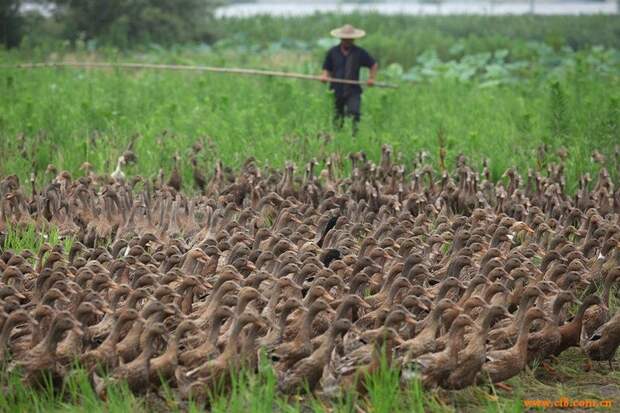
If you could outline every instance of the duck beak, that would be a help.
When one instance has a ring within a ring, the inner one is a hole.
[[[421,302],[420,302],[416,304],[417,307],[422,310],[428,312],[430,311],[430,308],[425,304]]]
[[[417,324],[417,320],[414,317],[408,316],[405,318],[405,322],[410,325],[413,326],[414,326]]]
[[[171,316],[175,315],[177,313],[174,310],[169,308],[165,308],[164,310],[164,314]]]
[[[331,308],[335,309],[336,308],[340,305],[342,301],[341,299],[336,299],[338,300],[331,301],[330,304]]]
[[[322,297],[326,299],[326,301],[331,302],[335,299],[333,296],[326,291],[327,292],[323,293]]]
[[[366,301],[362,299],[360,302],[360,306],[365,309],[371,309],[372,307],[371,305],[366,302]]]
[[[72,330],[76,335],[80,337],[84,335],[84,331],[81,328],[81,327],[76,324],[72,329]]]

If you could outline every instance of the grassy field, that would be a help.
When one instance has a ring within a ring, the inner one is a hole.
[[[234,168],[252,155],[262,164],[281,167],[287,159],[300,164],[315,156],[320,161],[330,154],[364,150],[372,159],[379,160],[381,143],[390,143],[407,164],[422,150],[437,162],[440,142],[445,142],[450,163],[462,152],[478,166],[487,158],[494,178],[499,179],[507,167],[516,166],[524,173],[536,164],[537,149],[544,143],[552,158],[560,147],[568,148],[567,173],[569,188],[574,189],[581,174],[598,170],[589,157],[595,149],[608,157],[604,164],[617,180],[619,167],[613,150],[620,141],[620,65],[618,17],[587,17],[576,31],[574,18],[443,18],[421,19],[357,15],[350,20],[376,32],[361,44],[378,55],[383,69],[379,79],[401,84],[398,90],[369,89],[364,93],[362,126],[359,135],[352,139],[350,127],[335,131],[331,125],[331,97],[323,84],[290,80],[147,71],[46,69],[26,70],[0,68],[0,177],[15,173],[25,182],[34,171],[40,185],[52,178],[44,173],[49,163],[78,175],[81,163],[89,161],[98,173],[112,172],[118,157],[134,138],[138,162],[125,171],[149,177],[172,170],[174,152],[179,152],[186,190],[193,191],[188,153],[193,142],[202,141],[209,150],[203,151],[198,163],[210,172],[217,159]],[[509,395],[493,388],[473,388],[459,392],[421,392],[419,387],[397,391],[398,373],[386,367],[375,376],[368,397],[350,394],[335,403],[315,398],[284,399],[275,392],[274,376],[266,366],[259,375],[237,374],[232,395],[213,395],[212,411],[297,411],[302,408],[311,411],[461,411],[516,412],[524,410],[522,399],[597,398],[619,399],[620,373],[597,367],[586,375],[582,368],[584,357],[577,351],[567,351],[559,358],[556,377],[537,367],[507,382],[515,389]],[[271,68],[309,73],[319,72],[321,57],[330,43],[322,34],[342,20],[331,15],[285,21],[274,19],[223,21],[213,28],[223,40],[213,46],[186,46],[163,51],[154,47],[138,52],[123,53],[110,49],[91,49],[92,45],[0,51],[0,62],[10,64],[29,61],[82,59]],[[106,405],[96,397],[79,369],[60,394],[45,391],[36,393],[22,387],[16,375],[1,375],[0,411],[185,411],[193,407],[176,401],[171,393],[140,398],[133,395],[121,384],[110,393]],[[28,232],[12,235],[3,248],[36,248],[39,238]],[[380,31],[379,27],[403,27],[401,38]]]
[[[571,186],[582,173],[594,171],[589,158],[594,149],[612,155],[614,143],[620,142],[620,85],[618,52],[587,50],[560,57],[556,67],[547,69],[541,61],[524,61],[527,66],[518,73],[498,75],[508,63],[495,63],[496,56],[466,55],[458,60],[444,62],[433,58],[432,53],[421,57],[418,65],[407,69],[407,73],[420,79],[410,83],[400,66],[392,65],[380,77],[400,84],[399,90],[369,89],[364,94],[362,128],[358,137],[351,140],[350,129],[335,132],[331,125],[331,97],[323,84],[271,78],[251,78],[227,75],[145,71],[49,69],[20,70],[0,68],[0,150],[6,155],[0,165],[0,175],[16,173],[25,179],[34,169],[41,177],[48,163],[77,174],[81,162],[90,161],[98,172],[113,171],[116,159],[135,135],[138,164],[130,171],[149,176],[172,169],[172,154],[178,150],[189,182],[190,169],[186,151],[197,140],[203,140],[210,149],[200,164],[209,170],[218,158],[234,168],[250,155],[256,157],[260,163],[281,166],[285,160],[300,162],[336,151],[346,156],[350,151],[362,149],[377,160],[381,143],[391,143],[406,161],[423,149],[436,159],[439,137],[445,141],[450,160],[462,151],[478,165],[487,157],[495,179],[512,165],[524,171],[533,165],[537,148],[545,143],[552,155],[559,147],[569,148],[568,175]],[[258,53],[251,57],[229,58],[230,52],[182,51],[116,57],[120,60],[272,67],[309,73],[319,71],[319,60],[311,58],[316,52],[301,53],[299,60],[292,52]],[[60,55],[59,58],[108,59],[107,55],[85,55]],[[4,53],[4,62],[24,62],[24,56]]]

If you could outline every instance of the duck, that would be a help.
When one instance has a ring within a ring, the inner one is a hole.
[[[104,371],[110,371],[118,365],[118,360],[117,345],[123,331],[129,325],[140,319],[139,313],[135,309],[129,308],[123,308],[116,311],[111,331],[102,343],[96,347],[83,353],[80,358],[80,362],[87,370],[91,372],[98,368]]]
[[[507,349],[493,350],[487,351],[486,358],[481,371],[478,376],[480,382],[487,379],[492,383],[497,383],[502,382],[516,375],[525,368],[527,361],[527,349],[530,325],[536,320],[541,319],[548,322],[553,322],[539,307],[534,307],[529,309],[521,322],[520,321],[518,336],[515,344]]]
[[[534,302],[534,300],[543,294],[541,290],[536,286],[529,286],[522,292],[519,305],[514,320],[508,320],[511,322],[508,325],[503,327],[494,329],[489,332],[488,337],[492,347],[499,350],[502,349],[506,349],[514,345],[515,341],[519,334],[520,326],[526,315],[528,310]]]
[[[0,348],[5,349],[4,351],[0,352],[0,365],[9,362],[13,356],[19,356],[29,350],[34,341],[32,340],[22,343],[21,348],[16,348],[16,343],[11,342],[12,335],[15,328],[21,325],[28,325],[31,330],[32,330],[36,322],[26,310],[20,309],[16,309],[16,310],[5,316],[0,336]]]
[[[431,388],[441,385],[449,376],[453,370],[459,363],[458,355],[463,345],[463,337],[466,327],[473,325],[474,321],[467,314],[460,314],[454,319],[448,333],[447,342],[445,349],[436,353],[426,354],[422,355],[414,359],[414,373],[412,374],[405,370],[402,377],[406,380],[411,378],[411,376],[419,376],[424,388]]]
[[[118,365],[112,373],[112,380],[116,382],[126,382],[130,390],[137,394],[143,393],[150,388],[149,384],[151,376],[150,368],[152,359],[156,353],[156,340],[167,333],[162,322],[149,321],[145,327],[140,338],[140,347],[142,351],[135,359],[126,364],[120,359]],[[95,384],[95,390],[100,397],[105,397],[107,384],[104,379],[102,380],[93,372],[93,380]]]
[[[393,367],[395,363],[393,349],[402,340],[396,330],[390,327],[381,327],[379,331],[361,334],[360,338],[368,339],[370,342],[358,351],[349,354],[332,368],[333,372],[324,376],[331,377],[331,382],[328,378],[323,386],[324,392],[328,394],[334,394],[339,390],[343,391],[354,390],[363,395],[368,393],[370,384],[368,380],[374,374],[384,366]],[[371,336],[373,340],[369,340]]]
[[[197,325],[191,320],[183,320],[176,328],[172,340],[168,341],[166,351],[160,356],[150,359],[149,372],[149,379],[150,383],[155,385],[168,381],[173,377],[179,362],[178,360],[179,348],[184,337],[188,333],[197,329]]]
[[[218,347],[218,339],[220,335],[220,329],[227,319],[234,317],[234,312],[229,306],[219,306],[216,310],[210,323],[209,329],[205,337],[201,340],[199,345],[192,349],[182,352],[178,357],[181,365],[189,367],[201,364],[219,352]]]
[[[485,307],[481,325],[476,328],[471,334],[471,338],[467,344],[458,354],[456,364],[445,378],[437,383],[443,388],[449,390],[461,390],[476,383],[476,378],[486,360],[486,353],[487,349],[486,342],[488,333],[492,327],[492,323],[499,318],[510,316],[503,306],[495,305]]]
[[[30,385],[39,388],[44,388],[47,380],[51,380],[52,385],[57,388],[61,385],[66,371],[57,358],[57,347],[67,331],[72,330],[79,334],[81,334],[78,324],[71,314],[66,311],[61,311],[56,314],[49,331],[44,340],[24,355],[24,357],[17,361],[15,367],[19,369],[23,370],[23,380]]]
[[[206,397],[221,380],[230,389],[229,367],[258,371],[258,349],[271,356],[279,387],[293,394],[307,376],[312,392],[350,390],[369,391],[366,377],[380,367],[381,346],[385,344],[390,365],[398,369],[418,364],[425,386],[458,389],[486,381],[490,370],[496,380],[510,376],[575,346],[591,349],[593,359],[610,360],[614,335],[610,302],[620,263],[620,227],[615,220],[620,198],[611,176],[602,166],[595,189],[589,190],[590,176],[583,175],[576,197],[568,195],[564,163],[542,162],[547,149],[539,151],[542,166],[523,180],[514,167],[506,171],[507,182],[493,182],[488,161],[483,161],[482,179],[463,154],[456,157],[454,170],[435,171],[422,152],[415,157],[410,174],[386,145],[377,166],[363,152],[351,154],[352,174],[338,176],[343,162],[339,154],[328,156],[325,170],[315,178],[313,159],[300,178],[291,162],[282,168],[260,167],[250,158],[236,172],[217,159],[211,180],[199,175],[197,158],[202,146],[188,151],[197,192],[181,185],[180,152],[176,152],[170,181],[161,172],[154,180],[128,174],[123,168],[135,159],[131,143],[112,178],[88,172],[76,179],[56,168],[48,186],[23,188],[15,175],[0,180],[0,238],[5,239],[7,224],[33,226],[38,238],[53,226],[75,242],[69,250],[50,238],[37,249],[0,252],[0,323],[4,365],[16,365],[45,342],[59,312],[68,311],[82,334],[70,327],[58,341],[52,369],[58,374],[69,373],[71,359],[78,356],[103,396],[107,383],[102,377],[116,374],[115,382],[128,375],[127,366],[135,366],[134,391],[159,391],[163,385],[178,386],[180,398]],[[549,319],[535,318],[525,335],[520,332],[530,309],[538,309]],[[585,298],[572,318],[565,298],[570,295]],[[423,368],[454,353],[442,368]],[[508,372],[504,371],[498,357],[514,360]],[[151,327],[153,350],[142,346]],[[343,331],[335,332],[334,325],[344,323]],[[518,351],[524,339],[529,350]],[[312,318],[313,305],[322,309]],[[603,282],[602,295],[595,290]]]
[[[233,369],[239,369],[243,364],[243,360],[238,354],[238,343],[239,337],[244,327],[251,324],[258,324],[266,327],[266,321],[259,316],[253,313],[245,313],[237,317],[233,326],[231,334],[223,352],[215,358],[207,361],[197,367],[188,370],[182,366],[177,367],[175,371],[175,375],[181,394],[187,397],[191,396],[201,398],[206,396],[205,392],[212,388],[216,384],[220,385],[225,387],[230,384],[230,378],[229,372]]]
[[[562,336],[560,328],[560,313],[565,305],[576,300],[574,294],[569,291],[561,291],[555,296],[549,320],[541,330],[529,335],[527,343],[527,364],[531,364],[535,361],[543,361],[543,366],[545,358],[555,354],[556,350],[561,344],[562,340]]]
[[[613,370],[612,361],[615,355],[617,349],[620,344],[620,312],[618,312],[607,322],[600,327],[590,336],[585,335],[586,331],[582,329],[582,335],[580,341],[580,347],[590,360],[599,361],[608,361],[610,370]]]
[[[555,348],[554,355],[558,356],[567,349],[571,347],[579,347],[583,320],[584,315],[587,309],[593,306],[600,306],[603,302],[599,296],[591,294],[584,298],[573,319],[559,327],[561,338],[560,344]]]
[[[312,324],[317,315],[323,311],[330,311],[335,314],[327,302],[322,299],[317,299],[311,304],[306,313],[301,326],[298,331],[298,333],[292,341],[285,342],[275,348],[271,355],[271,359],[278,362],[279,368],[289,369],[300,360],[310,355],[313,351],[313,347],[311,342],[312,336]]]
[[[293,368],[281,373],[278,382],[278,389],[284,393],[289,394],[301,390],[313,391],[318,385],[323,374],[323,370],[328,363],[334,347],[335,343],[337,337],[346,333],[352,326],[351,320],[346,319],[339,319],[334,322],[327,333],[327,339],[309,356],[299,361]]]
[[[423,328],[414,338],[404,341],[397,349],[404,354],[403,364],[407,364],[412,360],[426,353],[436,350],[436,336],[440,326],[440,319],[443,313],[447,310],[455,307],[455,303],[451,300],[446,298],[438,302],[425,320],[420,323],[427,323]]]
[[[110,177],[115,181],[119,183],[121,183],[125,181],[125,175],[123,171],[122,172],[122,167],[126,165],[126,161],[124,156],[122,155],[117,159],[117,163],[116,168],[111,174]]]
[[[587,337],[591,336],[601,326],[610,319],[609,308],[609,302],[611,290],[614,283],[620,276],[620,266],[610,271],[605,278],[601,298],[601,305],[592,306],[583,314],[582,327],[584,331],[584,335]]]
[[[91,302],[86,301],[81,303],[75,312],[75,319],[79,326],[79,330],[73,329],[69,332],[67,337],[58,345],[57,351],[58,357],[62,364],[67,364],[75,358],[79,358],[82,353],[85,343],[89,342],[89,337],[85,337],[88,333],[88,325],[90,321],[104,315],[104,312],[100,310]]]

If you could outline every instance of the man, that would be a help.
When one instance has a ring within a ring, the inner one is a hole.
[[[331,48],[328,52],[323,65],[322,81],[327,82],[329,78],[359,80],[360,67],[366,67],[371,69],[367,83],[369,87],[374,85],[378,69],[378,65],[366,50],[355,45],[354,41],[365,36],[365,31],[356,28],[348,24],[342,27],[332,30],[331,35],[341,39],[340,44]],[[330,83],[330,89],[334,92],[335,104],[335,116],[334,121],[337,127],[342,127],[345,115],[353,118],[353,131],[355,135],[360,117],[361,96],[362,90],[359,85],[351,85],[339,83]]]

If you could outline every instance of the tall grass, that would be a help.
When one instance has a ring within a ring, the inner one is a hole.
[[[87,373],[82,369],[73,369],[65,379],[62,389],[54,389],[50,385],[41,390],[35,390],[23,384],[21,375],[15,371],[8,373],[4,372],[1,377],[1,385],[7,390],[0,393],[0,411],[7,412],[34,412],[41,413],[66,411],[79,412],[103,412],[117,413],[132,411],[146,411],[143,401],[135,397],[130,391],[125,383],[115,383],[108,387],[105,401],[101,400],[95,393],[89,381]]]
[[[14,225],[8,224],[3,244],[0,246],[2,250],[13,250],[19,252],[25,250],[29,250],[35,253],[39,250],[44,243],[51,245],[56,245],[61,244],[66,252],[70,250],[74,241],[72,236],[65,237],[61,236],[57,227],[53,226],[47,228],[36,228],[34,224],[20,225]]]
[[[417,380],[403,387],[400,382],[399,371],[382,362],[379,369],[366,378],[367,394],[360,394],[354,389],[345,390],[340,397],[332,399],[310,395],[286,396],[277,391],[277,377],[271,365],[263,358],[258,371],[243,369],[231,372],[230,386],[211,393],[207,406],[196,402],[179,400],[176,390],[167,385],[149,392],[143,397],[134,396],[123,381],[108,381],[105,400],[99,398],[91,385],[90,378],[85,370],[75,365],[66,376],[62,387],[55,389],[50,385],[38,390],[29,387],[22,382],[21,374],[17,371],[8,372],[3,368],[0,378],[0,386],[6,390],[0,393],[0,411],[13,412],[104,412],[109,413],[133,411],[137,413],[153,411],[192,412],[210,411],[216,413],[270,413],[275,411],[284,412],[333,412],[352,413],[361,411],[382,413],[479,411],[494,412],[520,412],[521,400],[503,399],[499,400],[482,396],[476,400],[470,398],[468,409],[439,402],[435,392],[425,392]]]
[[[6,155],[0,164],[0,175],[17,174],[26,181],[32,169],[36,172],[38,185],[51,179],[44,174],[49,163],[80,176],[80,166],[85,160],[93,164],[97,173],[111,173],[118,158],[134,137],[138,163],[125,171],[151,177],[156,176],[160,168],[169,173],[173,164],[172,155],[178,150],[182,160],[182,170],[186,188],[191,186],[190,147],[195,141],[202,141],[206,147],[197,162],[210,173],[219,158],[228,166],[237,167],[249,156],[254,156],[259,163],[279,167],[288,159],[300,165],[314,156],[321,160],[331,153],[340,153],[345,160],[349,151],[363,150],[375,161],[379,159],[381,143],[392,144],[407,166],[421,149],[431,154],[431,162],[437,163],[437,135],[440,130],[445,138],[449,168],[457,154],[464,153],[476,166],[489,157],[492,176],[497,179],[509,166],[516,166],[524,173],[528,167],[536,168],[536,149],[543,141],[549,145],[549,159],[555,159],[555,149],[565,145],[569,150],[566,168],[569,188],[574,188],[580,175],[587,172],[595,175],[598,167],[589,161],[593,149],[609,154],[607,168],[614,172],[613,146],[618,142],[618,110],[620,98],[620,80],[619,76],[599,75],[586,65],[580,72],[569,69],[559,78],[552,81],[536,76],[512,86],[480,87],[476,82],[462,82],[456,79],[437,79],[417,84],[403,84],[399,90],[368,89],[363,96],[361,129],[357,138],[351,139],[350,125],[339,131],[331,128],[332,100],[324,85],[279,79],[231,77],[225,75],[143,71],[139,72],[54,69],[23,71],[0,69],[0,151]],[[293,60],[289,60],[289,69],[300,69]],[[317,61],[310,71],[319,70]],[[195,55],[194,61],[201,61],[201,55]]]

